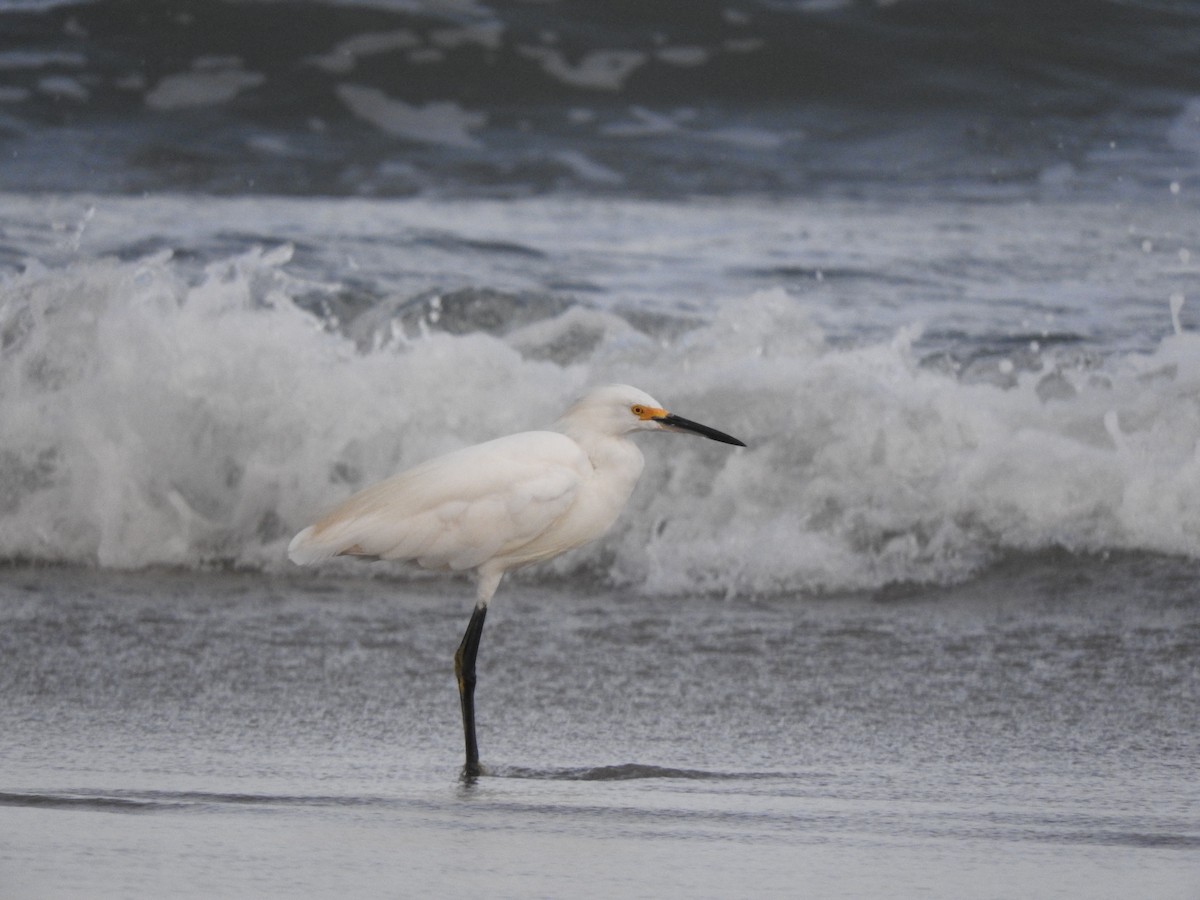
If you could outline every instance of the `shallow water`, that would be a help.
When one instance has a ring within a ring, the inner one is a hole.
[[[1200,861],[1200,600],[1193,563],[1138,556],[1105,559],[1046,556],[1017,559],[962,587],[817,598],[647,598],[515,579],[498,596],[481,645],[478,701],[483,778],[460,782],[461,733],[450,658],[470,609],[468,585],[158,572],[129,574],[70,569],[5,569],[0,578],[0,756],[0,878],[19,896],[379,896],[436,891],[453,896],[663,896],[780,896],[1193,897]]]

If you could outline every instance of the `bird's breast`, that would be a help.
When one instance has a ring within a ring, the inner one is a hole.
[[[569,509],[549,528],[523,549],[521,564],[547,559],[595,540],[609,530],[629,500],[643,468],[643,457],[632,441],[622,440],[613,447],[591,450],[588,455],[592,465],[591,473],[580,483]]]

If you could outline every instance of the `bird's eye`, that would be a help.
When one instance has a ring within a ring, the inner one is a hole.
[[[644,415],[645,411],[645,407],[638,405],[633,405],[631,408],[631,412],[636,416],[640,417]]]

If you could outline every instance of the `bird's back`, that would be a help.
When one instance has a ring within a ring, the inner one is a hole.
[[[288,549],[293,562],[308,564],[339,555],[415,561],[425,568],[458,570],[474,568],[496,558],[519,557],[521,549],[550,530],[571,507],[581,486],[591,476],[590,460],[575,441],[558,432],[538,431],[512,435],[443,455],[357,493],[294,538]]]

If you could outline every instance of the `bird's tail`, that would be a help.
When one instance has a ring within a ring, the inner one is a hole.
[[[299,565],[309,565],[317,563],[335,556],[339,551],[336,547],[328,543],[314,539],[314,528],[310,526],[301,531],[293,538],[288,547],[288,555],[291,561]]]

